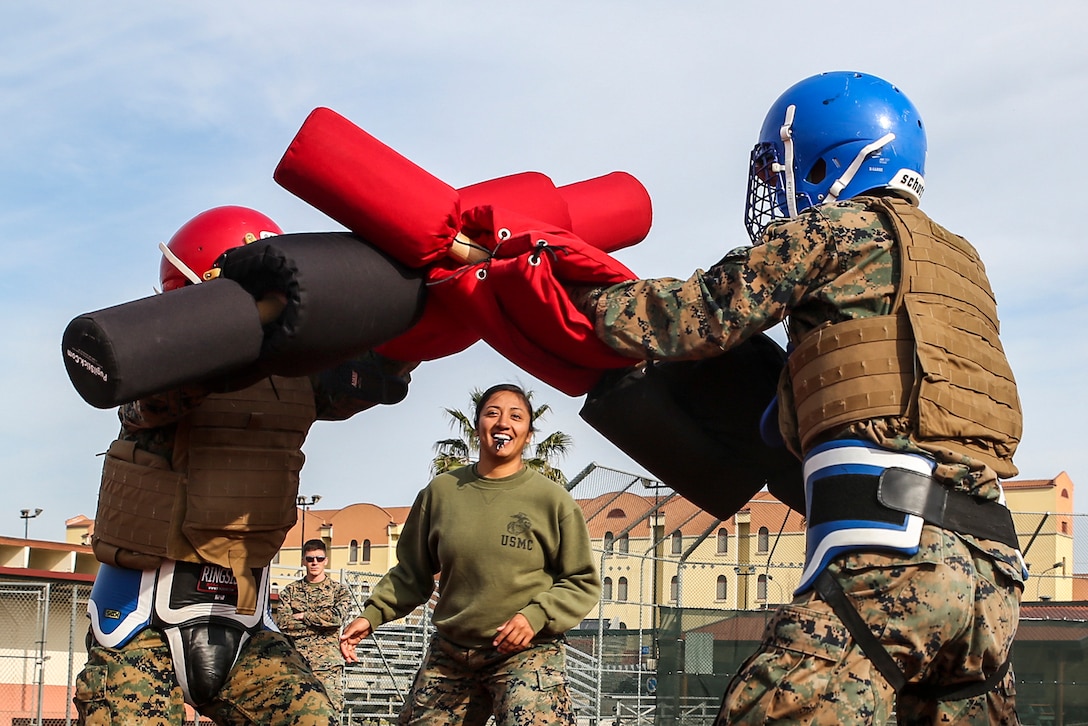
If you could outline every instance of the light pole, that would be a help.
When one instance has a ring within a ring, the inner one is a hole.
[[[308,508],[316,504],[321,499],[321,495],[316,494],[308,497],[299,494],[296,499],[297,505],[301,507],[303,511],[301,528],[300,533],[300,560],[303,554],[302,550],[305,543],[305,519]]]
[[[663,550],[664,534],[666,519],[661,509],[660,490],[668,487],[661,482],[640,477],[640,481],[644,488],[652,490],[654,494],[654,514],[650,521],[650,534],[653,547],[653,554],[651,579],[652,599],[652,624],[655,629],[660,625],[660,611],[659,604],[664,601],[660,596],[663,578],[664,556]]]
[[[775,585],[778,590],[778,601],[770,604],[785,604],[785,595],[783,586],[768,573],[766,576],[768,582]],[[766,599],[769,603],[769,598]]]
[[[1044,596],[1040,594],[1042,581],[1041,576],[1058,568],[1063,568],[1063,575],[1064,573],[1064,561],[1059,561],[1048,567],[1038,573],[1032,573],[1032,575],[1036,581],[1037,595],[1038,600],[1050,599],[1050,596]]]
[[[40,508],[35,508],[32,514],[30,509],[25,509],[21,510],[20,516],[24,521],[24,539],[28,539],[28,528],[30,519],[38,517],[44,510]]]

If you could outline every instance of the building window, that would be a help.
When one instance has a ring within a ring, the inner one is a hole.
[[[1063,488],[1060,493],[1061,498],[1069,499],[1069,495],[1068,490]]]
[[[368,539],[364,539],[362,546],[362,562],[367,563],[371,562],[371,541]]]
[[[683,552],[683,537],[680,531],[678,530],[672,534],[672,554],[677,555],[681,555]]]
[[[611,551],[613,548],[614,534],[610,531],[606,531],[603,538],[603,542],[605,551]]]
[[[728,596],[728,587],[726,575],[720,575],[717,577],[716,594],[716,600],[721,601],[725,601]]]
[[[274,555],[272,560],[272,564],[279,564],[280,562],[280,553],[278,550]]]
[[[627,533],[625,533],[616,538],[616,550],[620,553],[625,554],[629,552],[629,538]]]
[[[606,516],[606,518],[614,518],[621,519],[626,518],[626,514],[624,510],[617,508],[616,509],[610,510]]]
[[[612,599],[612,589],[613,583],[611,577],[605,577],[602,583],[602,600],[609,601]]]
[[[760,574],[757,579],[757,587],[756,600],[766,601],[767,597],[767,576]]]
[[[728,550],[729,534],[726,528],[722,528],[718,530],[717,537],[717,554],[727,554]]]
[[[356,564],[358,561],[359,548],[358,541],[352,538],[349,545],[348,564]]]
[[[679,595],[679,581],[677,576],[673,576],[670,581],[670,602],[677,602]]]
[[[617,601],[623,602],[627,600],[628,596],[628,581],[626,577],[620,577],[617,584]]]
[[[767,553],[769,549],[769,531],[767,527],[760,527],[758,531],[757,540],[757,552],[762,553]]]

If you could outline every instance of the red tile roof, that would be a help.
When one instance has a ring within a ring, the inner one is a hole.
[[[1051,602],[1047,603],[1032,603],[1022,605],[1020,615],[1021,624],[1027,621],[1074,621],[1088,624],[1088,603],[1082,602]]]

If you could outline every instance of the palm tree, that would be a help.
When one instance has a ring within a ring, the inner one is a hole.
[[[445,412],[450,418],[450,425],[457,437],[437,441],[434,446],[436,454],[431,464],[432,476],[472,463],[478,458],[479,442],[472,415],[483,393],[480,389],[474,389],[471,394],[471,405],[468,413],[446,407]],[[541,439],[526,451],[524,461],[526,465],[537,470],[547,478],[565,487],[568,481],[566,475],[553,463],[566,455],[573,444],[572,437],[562,432],[555,432]],[[551,411],[546,403],[533,409],[534,428]],[[533,395],[532,391],[525,391],[531,407]]]

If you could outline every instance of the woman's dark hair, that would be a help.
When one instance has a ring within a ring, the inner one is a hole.
[[[531,404],[527,393],[520,387],[514,384],[506,383],[500,383],[492,386],[482,393],[477,401],[474,418],[474,425],[478,427],[481,415],[488,401],[496,394],[502,392],[510,392],[519,396],[524,402],[529,418],[529,425],[530,431],[533,431],[533,413]]]

